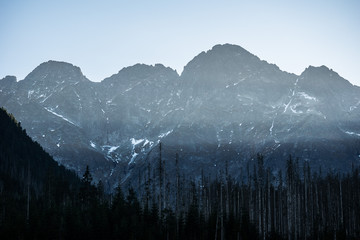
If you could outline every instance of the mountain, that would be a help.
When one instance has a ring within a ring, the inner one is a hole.
[[[353,85],[333,71],[324,66],[307,68],[300,76],[282,71],[276,65],[267,63],[239,46],[226,44],[214,46],[211,50],[201,53],[189,62],[180,76],[172,69],[159,64],[152,66],[140,64],[124,68],[117,73],[99,83],[90,82],[77,67],[67,63],[51,61],[41,64],[23,80],[17,82],[15,77],[6,77],[0,81],[0,104],[15,116],[33,139],[37,141],[60,163],[80,173],[84,171],[86,165],[90,165],[96,179],[102,179],[110,189],[119,181],[124,184],[143,184],[143,173],[150,165],[153,172],[160,154],[158,143],[162,143],[161,155],[166,164],[167,175],[172,176],[175,172],[175,154],[179,153],[179,168],[184,174],[197,178],[203,170],[213,176],[226,166],[234,177],[244,177],[247,164],[252,162],[258,152],[264,155],[266,165],[272,166],[274,170],[283,168],[285,160],[291,155],[316,167],[346,171],[350,169],[352,164],[358,164],[360,157],[360,88]]]

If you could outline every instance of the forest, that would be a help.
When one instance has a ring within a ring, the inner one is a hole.
[[[288,157],[284,171],[276,171],[264,166],[264,157],[258,153],[254,164],[248,165],[246,180],[239,181],[230,176],[226,167],[215,176],[209,176],[204,172],[197,180],[183,175],[178,167],[179,155],[173,157],[177,172],[172,183],[166,173],[165,163],[161,156],[161,143],[160,152],[156,165],[143,172],[144,184],[135,191],[131,186],[125,188],[120,185],[111,193],[105,192],[103,182],[94,182],[89,168],[84,169],[84,174],[79,177],[56,162],[41,147],[38,143],[33,141],[12,115],[1,109],[0,114],[0,239],[216,239],[360,239],[360,184],[359,167],[355,166],[347,173],[328,172],[324,173],[311,169],[309,163]]]

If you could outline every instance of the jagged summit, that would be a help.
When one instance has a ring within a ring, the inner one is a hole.
[[[278,66],[269,63],[263,60],[239,46],[228,44],[216,45],[210,50],[201,53],[192,59],[185,67],[181,77],[186,78],[191,78],[195,80],[199,78],[199,74],[203,75],[204,74],[211,75],[213,76],[206,80],[208,82],[215,79],[224,78],[224,75],[243,76],[256,73],[261,71],[270,73],[279,71]]]
[[[310,66],[304,70],[301,74],[299,78],[300,80],[299,84],[304,87],[312,91],[330,91],[337,95],[337,94],[345,91],[351,89],[354,85],[347,80],[343,78],[336,72],[323,65],[318,67]]]
[[[238,94],[242,95],[250,92],[253,97],[261,101],[276,101],[284,95],[294,83],[297,76],[280,70],[276,65],[263,61],[240,46],[228,44],[217,45],[207,52],[203,52],[198,55],[187,64],[181,76],[181,80],[182,84],[186,85],[187,89],[191,89],[189,95],[197,96],[205,94],[210,91],[217,92],[217,95],[224,95],[224,98],[235,98]],[[225,89],[227,91],[221,94],[219,93]]]
[[[55,81],[71,81],[69,82],[78,81],[89,81],[82,73],[80,68],[69,63],[65,62],[56,61],[50,60],[50,61],[42,63],[37,67],[29,74],[25,77],[24,81],[32,82]]]
[[[227,43],[225,44],[218,44],[212,47],[212,49],[207,51],[207,52],[218,53],[218,52],[220,53],[227,52],[233,54],[239,54],[251,56],[255,56],[254,55],[242,47],[241,46]]]
[[[317,74],[321,75],[324,74],[328,76],[333,76],[331,75],[339,76],[337,72],[336,72],[324,65],[318,66],[319,67],[315,66],[309,65],[309,67],[308,67],[304,70],[302,74],[305,73]]]
[[[80,68],[70,63],[62,61],[49,60],[49,61],[41,63],[40,65],[33,70],[33,72],[36,71],[50,71],[56,69],[54,70],[61,71],[59,70],[81,71]]]
[[[9,93],[13,91],[13,86],[15,86],[17,82],[17,80],[15,76],[7,76],[2,79],[0,79],[0,103],[9,98]],[[0,105],[1,107],[1,103]]]
[[[224,71],[225,70],[230,68],[236,65],[242,65],[246,68],[255,63],[261,62],[261,60],[256,56],[252,54],[243,48],[236,45],[225,44],[223,45],[216,45],[210,50],[203,52],[198,55],[188,63],[185,67],[182,75],[186,75],[190,71],[194,69],[212,71],[216,72],[221,68],[225,67]]]
[[[6,76],[2,79],[0,79],[2,85],[7,85],[12,84],[17,82],[17,78],[15,76],[11,76],[9,75],[7,76]]]
[[[106,83],[110,82],[126,80],[133,79],[144,78],[153,77],[157,75],[159,76],[164,74],[169,75],[175,75],[172,77],[178,77],[178,75],[176,71],[169,67],[166,67],[162,64],[149,65],[145,64],[135,64],[135,65],[127,67],[125,67],[122,69],[116,74],[104,79],[102,82]]]

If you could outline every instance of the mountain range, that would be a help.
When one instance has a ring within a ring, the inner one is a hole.
[[[282,169],[290,154],[301,161],[307,161],[316,169],[348,171],[353,164],[358,164],[360,160],[360,88],[350,83],[334,71],[324,66],[318,67],[308,66],[300,76],[282,71],[277,66],[260,59],[240,46],[225,44],[215,46],[210,50],[200,53],[185,66],[181,75],[171,68],[158,64],[153,66],[140,64],[125,68],[100,82],[92,82],[84,76],[79,67],[64,62],[50,61],[41,64],[21,81],[10,75],[0,80],[0,104],[15,116],[29,135],[47,151],[61,164],[82,174],[88,164],[95,178],[106,182],[110,189],[119,182],[126,184],[142,184],[144,172],[150,166],[154,170],[160,154],[164,161],[167,174],[171,177],[175,172],[175,154],[179,153],[179,170],[187,176],[197,178],[204,172],[214,176],[225,169],[236,178],[244,178],[247,167],[259,153],[263,155],[267,166],[271,166],[276,171]]]

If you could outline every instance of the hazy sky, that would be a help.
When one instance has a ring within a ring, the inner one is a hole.
[[[0,0],[0,78],[9,75],[16,75],[20,81],[37,66],[44,61],[53,60],[69,62],[80,67],[83,73],[92,81],[99,81],[117,72],[124,67],[140,63],[152,64],[159,63],[174,68],[180,73],[185,65],[200,52],[210,49],[213,45],[227,43],[239,45],[264,60],[278,65],[282,70],[299,74],[309,65],[317,66],[326,65],[354,84],[360,86],[360,1],[355,0],[297,1],[234,1],[183,1],[164,0],[142,1],[130,0],[126,1],[84,0]]]

